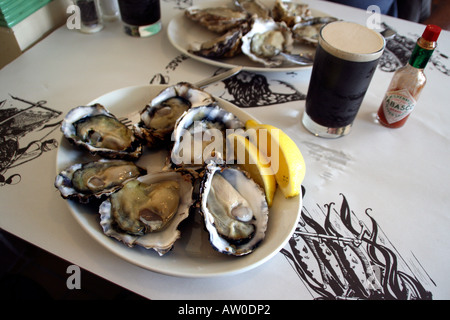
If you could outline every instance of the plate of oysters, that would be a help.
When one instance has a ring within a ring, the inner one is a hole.
[[[240,66],[249,71],[292,71],[311,67],[311,65],[301,65],[295,64],[286,59],[282,53],[300,54],[313,59],[320,29],[324,24],[337,20],[304,4],[292,1],[280,0],[223,0],[218,2],[212,2],[208,1],[186,9],[171,20],[168,27],[168,37],[173,46],[182,53],[196,60],[209,64],[226,68]]]
[[[302,204],[302,195],[286,199],[278,189],[269,207],[263,188],[237,164],[227,158],[227,135],[243,129],[246,121],[254,118],[234,105],[186,82],[181,82],[171,86],[147,85],[122,88],[106,94],[83,106],[73,108],[66,115],[61,125],[62,137],[56,160],[57,171],[55,185],[67,203],[72,214],[89,235],[122,259],[146,269],[168,275],[184,277],[207,277],[240,273],[259,266],[278,253],[291,237],[299,220]]]

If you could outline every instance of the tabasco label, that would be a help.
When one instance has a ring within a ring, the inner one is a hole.
[[[383,101],[382,106],[383,110],[386,120],[389,124],[395,123],[403,119],[409,115],[413,110],[416,104],[416,101],[412,95],[405,89],[395,91],[391,91],[387,92]]]

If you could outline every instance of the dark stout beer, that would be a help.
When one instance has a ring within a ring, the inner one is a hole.
[[[126,23],[130,25],[139,26],[143,26],[150,25],[159,21],[161,17],[160,10],[160,0],[125,0],[127,1],[120,0],[119,4],[122,20]]]
[[[336,57],[328,53],[320,47],[318,47],[315,57],[314,67],[316,70],[312,75],[306,101],[306,111],[312,120],[323,126],[334,128],[347,126],[353,122],[356,116],[378,63],[377,60],[369,62],[356,62],[344,60]]]
[[[118,2],[122,20],[125,25],[125,32],[133,36],[148,36],[159,32],[161,28],[161,23],[160,21],[161,17],[160,0],[119,0]]]
[[[378,64],[378,60],[384,50],[384,39],[376,32],[360,25],[342,21],[329,24],[322,28],[314,62],[312,74],[307,95],[303,122],[306,128],[317,135],[330,137],[343,135],[347,134],[356,116]]]

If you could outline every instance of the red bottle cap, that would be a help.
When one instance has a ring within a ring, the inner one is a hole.
[[[428,41],[437,41],[438,38],[442,29],[438,26],[434,25],[427,25],[427,26],[424,32],[423,33],[422,38]]]

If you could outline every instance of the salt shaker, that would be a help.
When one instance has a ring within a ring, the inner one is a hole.
[[[103,29],[103,24],[101,15],[100,10],[98,4],[96,0],[75,0],[75,5],[77,5],[80,10],[81,20],[81,26],[80,31],[84,33],[94,33],[99,31]]]
[[[116,0],[99,0],[100,7],[102,14],[103,19],[107,21],[114,21],[118,19],[119,17],[119,12],[118,1]]]

